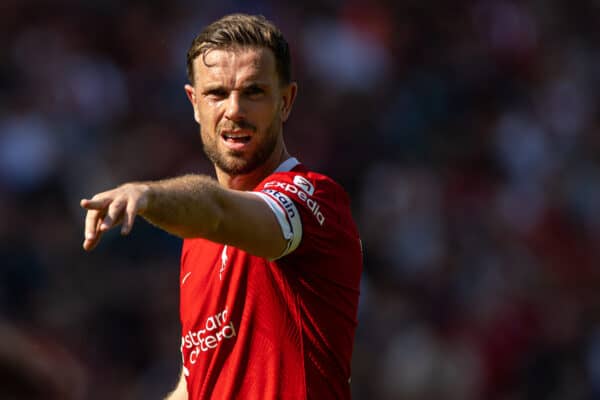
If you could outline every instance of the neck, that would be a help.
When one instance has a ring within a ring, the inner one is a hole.
[[[239,190],[252,190],[266,177],[272,173],[278,166],[290,157],[290,156],[284,146],[280,151],[276,152],[263,164],[254,170],[247,174],[239,175],[232,175],[228,174],[216,167],[216,173],[218,182],[223,186],[230,189]]]

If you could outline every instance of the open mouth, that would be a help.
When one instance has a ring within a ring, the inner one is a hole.
[[[248,143],[251,139],[251,136],[246,134],[236,134],[230,133],[232,134],[222,134],[222,137],[225,142],[235,144],[244,144]]]
[[[243,151],[249,144],[251,142],[252,136],[250,133],[243,131],[232,132],[232,131],[221,132],[221,137],[226,148],[232,151]]]

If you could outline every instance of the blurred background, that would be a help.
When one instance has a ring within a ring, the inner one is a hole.
[[[159,399],[176,384],[179,367],[178,277],[180,241],[138,219],[133,234],[124,238],[111,232],[92,254],[81,250],[84,214],[78,200],[128,180],[157,179],[190,172],[214,173],[203,155],[192,112],[185,95],[185,53],[194,36],[210,21],[232,11],[261,13],[279,25],[291,44],[299,96],[285,132],[289,150],[308,166],[336,178],[350,193],[366,252],[352,380],[354,400],[600,399],[600,96],[600,2],[593,0],[440,0],[372,1],[310,0],[294,3],[273,1],[151,1],[3,0],[0,6],[0,397],[36,399]]]

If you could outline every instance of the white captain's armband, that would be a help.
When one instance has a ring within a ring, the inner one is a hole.
[[[282,254],[274,259],[280,258],[291,253],[297,248],[301,241],[302,237],[302,225],[299,213],[295,204],[289,197],[282,193],[271,189],[266,189],[261,192],[250,192],[262,198],[268,205],[273,212],[277,219],[281,228],[282,233],[287,242],[286,248]]]

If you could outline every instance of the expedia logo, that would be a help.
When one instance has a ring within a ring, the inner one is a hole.
[[[264,186],[264,192],[269,193],[276,197],[277,190],[282,190],[289,193],[296,194],[298,199],[306,204],[307,208],[311,211],[321,226],[324,224],[325,218],[324,214],[321,212],[319,203],[311,198],[310,194],[314,193],[314,186],[304,178],[297,175],[294,179],[294,184],[275,181],[267,182]],[[298,181],[301,182],[302,186],[296,181],[299,177]],[[286,208],[288,213],[291,211]],[[275,189],[269,189],[267,188],[274,188]],[[284,202],[284,208],[286,205]]]
[[[301,176],[297,175],[296,175],[293,180],[294,184],[311,196],[314,194],[314,186],[305,178]]]

